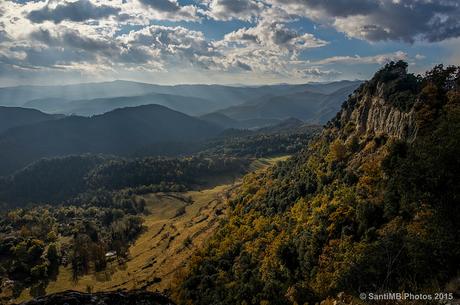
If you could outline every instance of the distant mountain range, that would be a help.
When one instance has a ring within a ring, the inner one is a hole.
[[[200,141],[216,135],[221,132],[224,128],[158,105],[148,105],[136,107],[119,109],[100,115],[89,118],[75,116],[71,116],[55,120],[50,120],[30,125],[25,125],[7,130],[0,135],[0,175],[8,174],[40,158],[85,153],[97,153],[126,155],[138,150],[151,143],[168,142],[189,142]]]
[[[339,110],[342,104],[347,98],[359,85],[359,83],[353,83],[341,88],[329,86],[328,88],[337,90],[331,93],[315,91],[304,91],[286,95],[274,95],[264,96],[247,102],[243,104],[220,110],[213,116],[209,115],[204,118],[214,118],[218,115],[226,117],[225,124],[230,120],[239,121],[256,120],[283,120],[291,117],[299,119],[309,123],[318,124],[324,124]]]
[[[72,101],[54,98],[46,99],[38,99],[27,102],[24,107],[39,109],[45,112],[52,113],[61,113],[84,116],[91,116],[105,113],[119,108],[128,107],[132,107],[155,104],[165,106],[171,109],[176,110],[191,115],[200,115],[220,109],[218,104],[206,99],[194,97],[187,97],[178,95],[151,93],[146,95],[134,96],[128,96],[101,98],[86,100],[76,100]]]
[[[162,105],[189,115],[197,116],[217,112],[225,115],[234,120],[231,127],[250,128],[261,127],[275,124],[288,117],[311,120],[316,122],[325,121],[316,117],[324,115],[318,112],[320,106],[332,106],[334,113],[339,109],[338,105],[358,86],[360,82],[343,81],[326,84],[317,83],[311,84],[292,85],[286,84],[251,87],[240,87],[216,85],[189,85],[163,86],[125,81],[113,81],[115,82],[96,83],[61,86],[28,86],[0,88],[0,105],[11,106],[18,106],[40,110],[46,113],[89,116],[101,114],[118,108],[154,104]],[[328,98],[332,99],[325,105],[311,105],[324,101]],[[341,95],[334,98],[339,90],[345,90],[346,96]]]
[[[187,146],[216,136],[226,129],[256,129],[277,125],[291,118],[291,123],[299,120],[311,124],[321,124],[330,119],[339,110],[342,103],[347,97],[361,83],[345,81],[326,84],[280,85],[253,87],[237,87],[214,85],[196,85],[162,86],[122,81],[105,83],[87,84],[65,86],[0,88],[0,103],[7,105],[18,105],[22,107],[0,107],[0,176],[9,174],[40,158],[87,153],[98,153],[120,155],[132,155],[144,151],[157,152],[158,155],[170,155],[177,151],[188,150]]]

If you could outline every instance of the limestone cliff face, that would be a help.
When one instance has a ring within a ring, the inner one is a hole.
[[[329,127],[337,127],[348,132],[347,136],[354,135],[362,139],[371,136],[376,136],[383,135],[389,138],[393,138],[410,141],[416,136],[417,130],[415,122],[415,112],[412,105],[406,110],[401,109],[392,103],[388,93],[390,87],[408,74],[404,71],[391,71],[396,75],[394,80],[387,82],[375,79],[365,83],[352,94],[344,104],[341,111],[337,114],[336,118],[330,122]]]
[[[365,94],[360,97],[359,105],[351,109],[347,109],[341,113],[340,120],[345,123],[350,122],[355,126],[356,132],[360,135],[378,135],[383,134],[393,138],[404,139],[409,139],[415,136],[416,129],[414,119],[414,110],[406,112],[400,110],[386,101],[382,93],[385,84],[379,84],[377,94]]]

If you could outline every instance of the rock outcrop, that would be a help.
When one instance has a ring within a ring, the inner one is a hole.
[[[414,138],[417,132],[417,128],[415,122],[415,110],[414,112],[416,85],[411,85],[411,75],[396,64],[387,68],[379,73],[371,80],[363,84],[349,97],[348,101],[344,103],[341,110],[333,120],[329,124],[349,132],[349,135],[356,135],[363,139],[370,135],[374,136],[383,135],[387,137],[410,141]],[[395,93],[401,93],[400,86],[407,86],[403,91],[404,95],[395,97]],[[381,75],[386,72],[386,76]],[[398,103],[395,102],[396,98]]]
[[[402,111],[387,102],[382,94],[385,84],[379,84],[377,93],[373,95],[366,93],[359,97],[361,103],[354,108],[346,109],[340,113],[340,121],[351,123],[355,126],[357,133],[366,135],[373,134],[375,135],[384,134],[390,137],[401,139],[408,139],[415,136],[414,110]]]

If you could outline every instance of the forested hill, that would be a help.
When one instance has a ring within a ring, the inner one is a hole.
[[[4,107],[0,106],[0,132],[3,132],[11,128],[17,127],[19,126],[37,123],[56,119],[60,117],[55,115],[46,114],[37,110],[17,107]]]
[[[408,75],[406,62],[389,63],[365,83],[349,98],[335,118],[329,122],[323,133],[302,152],[267,172],[250,174],[229,202],[230,208],[228,220],[209,242],[207,246],[192,259],[189,268],[181,277],[175,293],[176,300],[181,304],[310,304],[336,296],[340,291],[355,297],[361,292],[408,291],[414,293],[437,291],[454,292],[459,289],[454,284],[459,273],[460,237],[460,182],[458,175],[460,168],[460,68],[437,66],[423,76]]]
[[[136,107],[118,109],[105,114],[89,118],[74,116],[11,129],[0,135],[0,175],[7,175],[40,158],[85,153],[101,153],[122,155],[131,153],[151,144],[161,142],[187,142],[200,141],[218,134],[222,129],[216,125],[189,116],[158,105],[148,105]]]

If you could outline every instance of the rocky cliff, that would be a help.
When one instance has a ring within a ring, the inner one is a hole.
[[[393,138],[409,140],[415,137],[417,128],[415,122],[415,113],[414,108],[418,101],[416,96],[418,90],[417,77],[407,73],[406,67],[404,63],[395,63],[397,64],[387,66],[376,74],[373,79],[362,84],[349,98],[343,105],[341,110],[333,120],[329,123],[329,127],[343,128],[342,132],[348,132],[347,136],[356,135],[362,138],[383,135],[390,138]]]

